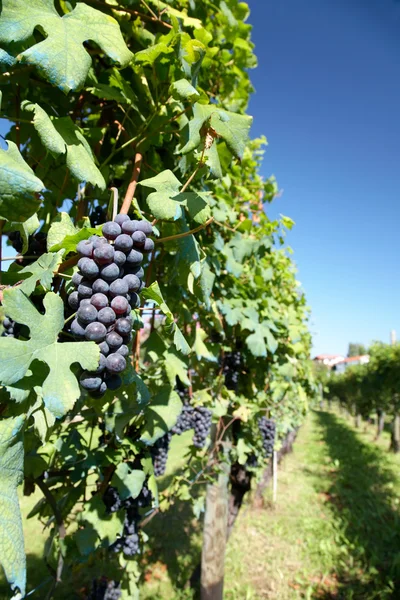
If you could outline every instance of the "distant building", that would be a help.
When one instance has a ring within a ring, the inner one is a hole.
[[[344,356],[340,355],[324,354],[320,354],[322,355],[315,356],[313,360],[318,363],[323,364],[331,368],[338,363],[342,362],[346,358]]]
[[[348,367],[361,364],[367,364],[370,359],[369,355],[361,355],[359,356],[349,357],[342,360],[336,363],[331,369],[338,373],[343,373]]]

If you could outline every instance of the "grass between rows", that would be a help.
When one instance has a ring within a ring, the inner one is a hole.
[[[387,598],[400,598],[400,477],[399,472],[400,456],[388,453],[389,438],[386,432],[378,442],[374,441],[375,430],[371,425],[355,430],[351,421],[331,412],[320,411],[311,414],[300,431],[292,454],[286,457],[280,467],[277,502],[273,505],[268,489],[263,509],[253,509],[249,500],[242,510],[227,548],[224,599],[229,600],[294,599],[299,598],[383,600]],[[180,600],[193,598],[193,593],[186,584],[200,558],[201,542],[201,523],[194,518],[191,508],[184,503],[178,503],[167,513],[159,515],[146,527],[152,549],[145,554],[145,581],[140,592],[143,600]],[[42,559],[46,534],[35,519],[27,520],[26,516],[40,496],[38,492],[22,500],[28,567],[29,589],[33,589],[49,576]],[[175,437],[169,462],[167,478],[179,464],[188,439]],[[54,598],[83,598],[75,585],[67,594],[63,585]],[[5,585],[0,584],[0,600],[7,600],[10,596]],[[45,597],[44,586],[31,595],[32,599]]]

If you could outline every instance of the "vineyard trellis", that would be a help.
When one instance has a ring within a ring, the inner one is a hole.
[[[1,488],[0,559],[11,588],[22,598],[26,591],[26,561],[17,490],[23,481],[25,495],[38,488],[43,495],[29,517],[42,519],[49,533],[45,559],[49,569],[46,597],[53,597],[66,574],[85,567],[87,598],[138,598],[143,548],[152,544],[145,531],[147,522],[178,499],[190,502],[197,517],[204,511],[205,484],[214,482],[229,469],[231,525],[237,512],[242,473],[257,480],[269,462],[271,441],[258,428],[274,420],[278,443],[301,423],[314,390],[309,354],[308,309],[284,238],[294,223],[286,216],[271,221],[267,208],[279,190],[273,178],[265,180],[259,174],[265,139],[249,140],[251,119],[246,112],[252,88],[248,70],[256,66],[246,3],[235,0],[179,0],[169,3],[158,0],[30,0],[3,0],[0,18],[1,116],[12,124],[0,156],[0,237],[16,250],[16,257],[2,256],[1,286],[2,336],[0,340],[0,482]],[[157,478],[165,469],[170,438],[193,428],[193,442],[165,492],[158,494]]]

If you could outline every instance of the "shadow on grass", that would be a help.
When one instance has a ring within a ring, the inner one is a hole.
[[[332,473],[332,481],[326,493],[340,526],[347,553],[347,557],[338,565],[336,573],[338,580],[338,595],[318,595],[318,598],[368,599],[400,598],[400,517],[397,508],[398,498],[393,489],[395,476],[384,451],[360,440],[350,426],[333,414],[321,411],[317,413],[323,436],[335,468]]]

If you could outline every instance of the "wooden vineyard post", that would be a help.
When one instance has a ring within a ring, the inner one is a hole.
[[[274,449],[273,454],[273,503],[276,503],[277,497],[277,492],[278,472],[278,466],[277,453]]]
[[[228,474],[225,472],[220,474],[217,482],[213,484],[208,485],[206,497],[206,507],[204,523],[202,556],[201,571],[201,600],[223,600],[224,565],[227,534],[228,506]]]

